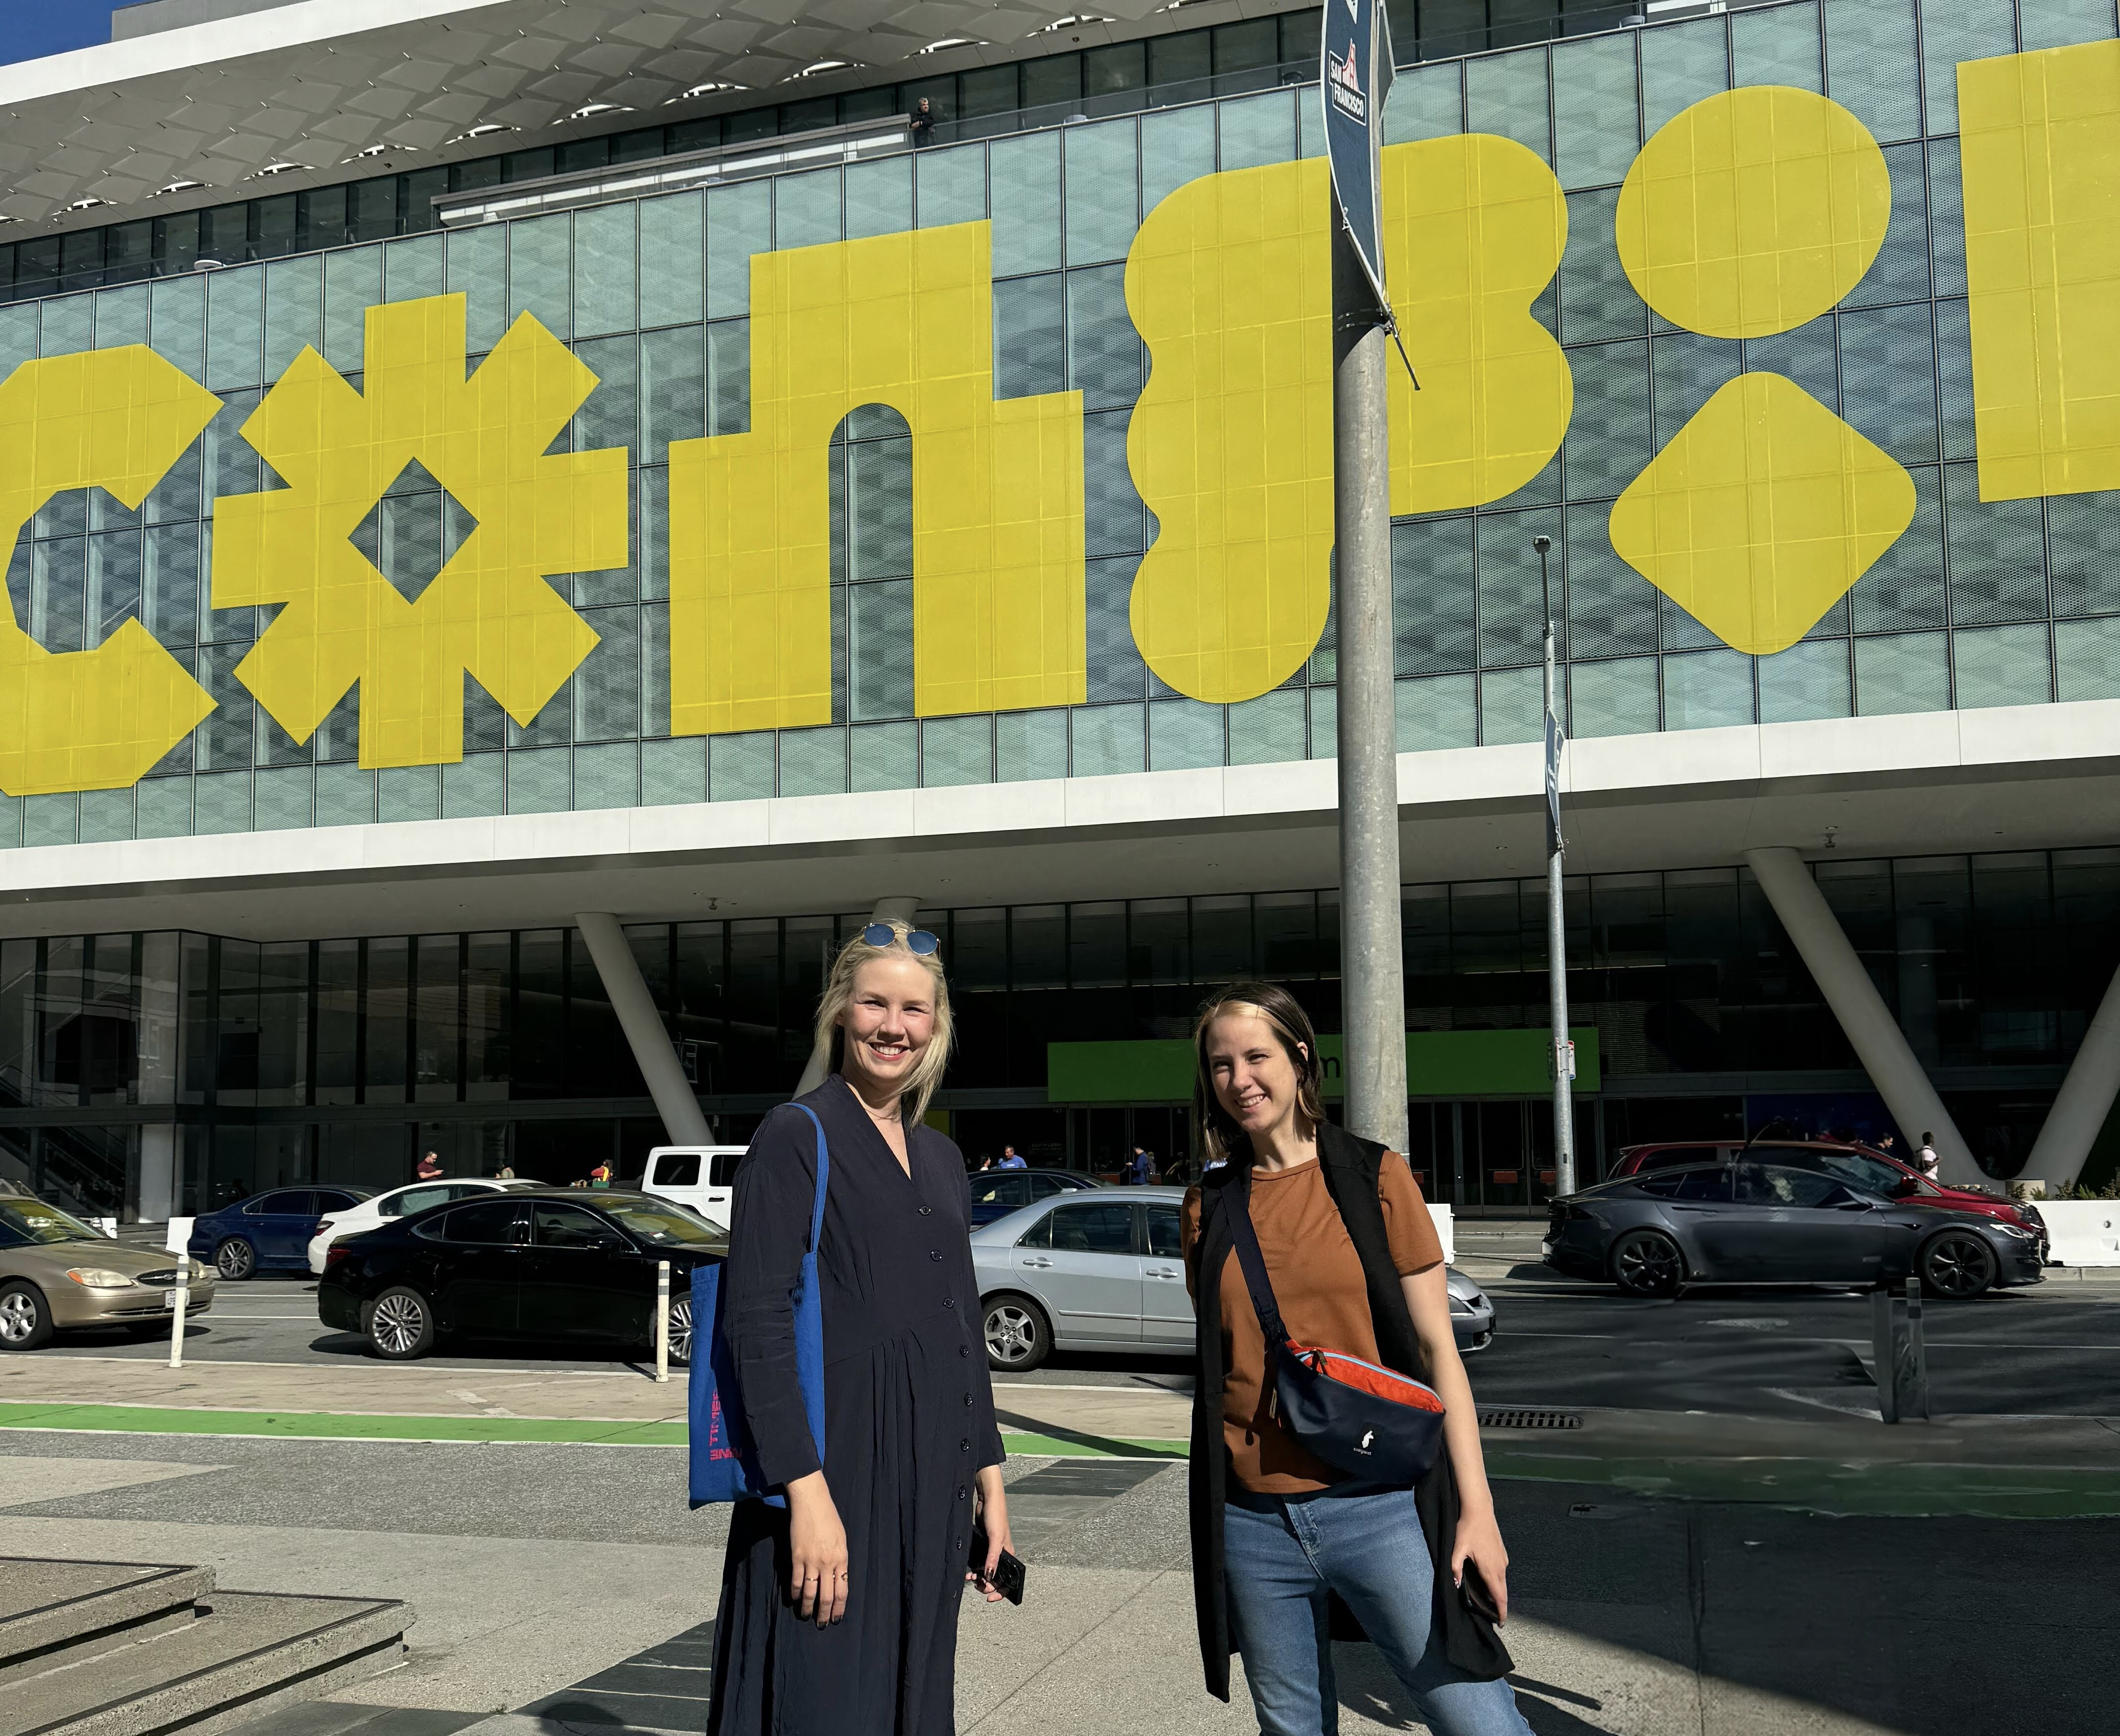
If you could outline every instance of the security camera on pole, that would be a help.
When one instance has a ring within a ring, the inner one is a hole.
[[[1386,337],[1395,333],[1383,279],[1380,147],[1383,110],[1392,68],[1388,25],[1379,0],[1327,0],[1323,21],[1321,96],[1331,182],[1337,714],[1346,1122],[1351,1130],[1404,1152],[1408,1132],[1401,938]]]

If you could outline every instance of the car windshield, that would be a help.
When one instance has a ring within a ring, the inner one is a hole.
[[[719,1245],[723,1239],[722,1232],[704,1219],[679,1208],[649,1201],[605,1200],[597,1202],[601,1210],[643,1240],[654,1245]]]
[[[59,1209],[32,1199],[0,1200],[0,1234],[12,1245],[53,1244],[77,1240],[102,1240],[95,1231]]]

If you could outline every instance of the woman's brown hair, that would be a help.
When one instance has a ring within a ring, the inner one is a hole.
[[[1199,1009],[1193,1037],[1196,1057],[1194,1116],[1203,1167],[1221,1161],[1250,1161],[1251,1143],[1238,1123],[1223,1109],[1215,1091],[1208,1051],[1208,1036],[1214,1022],[1227,1015],[1260,1018],[1272,1030],[1295,1071],[1298,1082],[1298,1108],[1314,1127],[1324,1120],[1318,1040],[1308,1016],[1295,997],[1281,986],[1258,982],[1238,982],[1216,991]]]

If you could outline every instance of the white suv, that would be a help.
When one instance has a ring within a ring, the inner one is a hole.
[[[379,1227],[382,1223],[477,1194],[541,1185],[532,1180],[469,1177],[417,1182],[376,1195],[320,1220],[306,1250],[310,1273],[319,1277],[324,1271],[326,1251],[337,1239]]]

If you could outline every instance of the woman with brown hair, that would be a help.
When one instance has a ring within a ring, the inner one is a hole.
[[[996,1421],[969,1244],[965,1166],[958,1147],[922,1119],[948,1060],[952,1017],[934,935],[899,924],[873,923],[843,947],[825,983],[816,1023],[834,1071],[800,1101],[819,1118],[830,1159],[817,1262],[824,1331],[825,1440],[814,1440],[797,1370],[793,1301],[810,1234],[817,1175],[816,1128],[792,1105],[773,1110],[762,1123],[735,1177],[724,1320],[746,1418],[765,1478],[786,1496],[785,1509],[747,1499],[732,1510],[715,1644],[709,1736],[953,1736],[956,1621],[975,1531],[984,1530],[988,1576],[1011,1540]]]
[[[1198,1322],[1189,1492],[1196,1612],[1208,1690],[1228,1699],[1230,1651],[1241,1653],[1262,1736],[1321,1736],[1338,1728],[1331,1640],[1367,1636],[1378,1647],[1437,1736],[1530,1736],[1504,1677],[1511,1664],[1495,1629],[1508,1612],[1507,1561],[1486,1481],[1471,1392],[1454,1344],[1442,1248],[1405,1157],[1336,1127],[1323,1116],[1317,1039],[1302,1008],[1284,989],[1238,984],[1210,1000],[1196,1023],[1196,1113],[1205,1172],[1184,1203],[1183,1245]],[[1443,1442],[1433,1468],[1413,1487],[1356,1480],[1317,1457],[1280,1415],[1264,1327],[1234,1252],[1241,1217],[1248,1217],[1287,1338],[1425,1380],[1444,1404]]]

